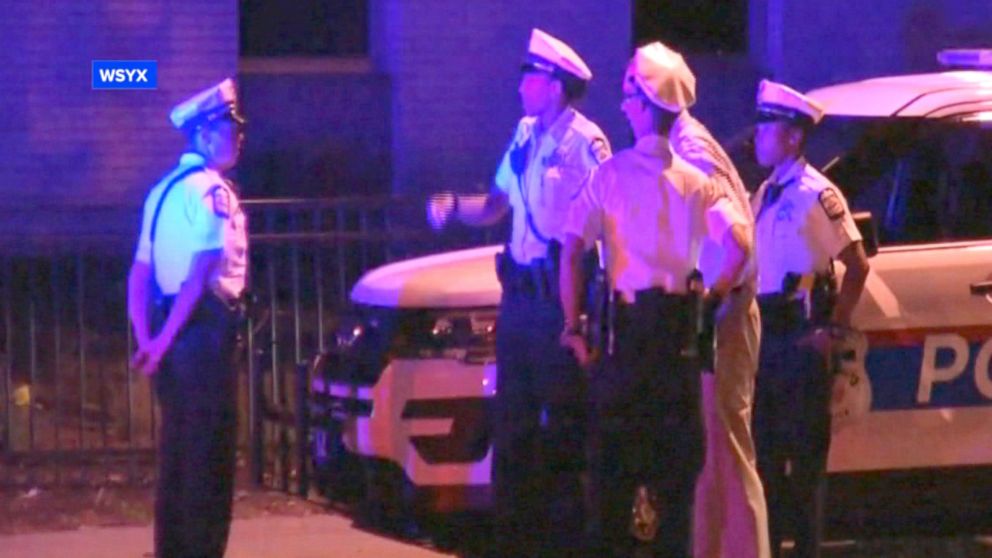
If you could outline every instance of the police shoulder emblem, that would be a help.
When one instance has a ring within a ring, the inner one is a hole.
[[[590,144],[590,153],[597,162],[601,163],[610,157],[610,150],[606,142],[603,138],[594,138]]]
[[[218,185],[211,188],[208,194],[211,198],[211,202],[214,213],[218,216],[226,219],[230,217],[231,211],[230,193],[223,187]]]
[[[828,188],[819,193],[819,201],[825,212],[830,220],[839,220],[845,213],[844,205],[834,188]]]

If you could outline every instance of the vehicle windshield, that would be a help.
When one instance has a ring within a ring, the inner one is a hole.
[[[985,113],[951,119],[828,117],[818,126],[807,147],[807,157],[844,191],[853,211],[870,211],[877,228],[881,245],[913,244],[992,237],[992,128]],[[731,153],[749,189],[754,192],[769,172],[755,164],[750,131],[744,131],[729,142]]]

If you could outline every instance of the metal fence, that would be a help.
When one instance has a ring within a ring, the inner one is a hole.
[[[31,486],[54,484],[143,484],[152,481],[158,414],[149,380],[129,369],[128,362],[133,346],[126,311],[126,281],[135,239],[127,235],[57,235],[0,239],[0,349],[0,419],[0,485]],[[306,461],[306,420],[295,410],[305,403],[307,363],[324,351],[352,286],[364,271],[395,259],[444,248],[482,243],[490,239],[484,234],[437,237],[422,226],[398,227],[397,208],[423,207],[397,198],[247,200],[244,204],[249,220],[251,258],[249,289],[252,304],[242,337],[239,406],[239,437],[252,479],[259,483],[286,490],[307,485],[295,482]]]

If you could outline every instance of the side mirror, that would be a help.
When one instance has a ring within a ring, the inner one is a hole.
[[[859,231],[863,239],[863,244],[867,257],[871,258],[877,254],[879,246],[877,229],[871,213],[866,210],[861,212],[853,213],[852,216]]]

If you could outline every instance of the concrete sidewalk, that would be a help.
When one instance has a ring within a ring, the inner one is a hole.
[[[301,517],[274,516],[256,519],[234,520],[226,558],[431,558],[452,556],[376,535],[352,527],[350,518],[337,515],[314,515]],[[0,558],[58,558],[69,556],[76,558],[150,558],[152,554],[152,527],[133,527],[83,528],[79,530],[7,536],[0,536]]]

